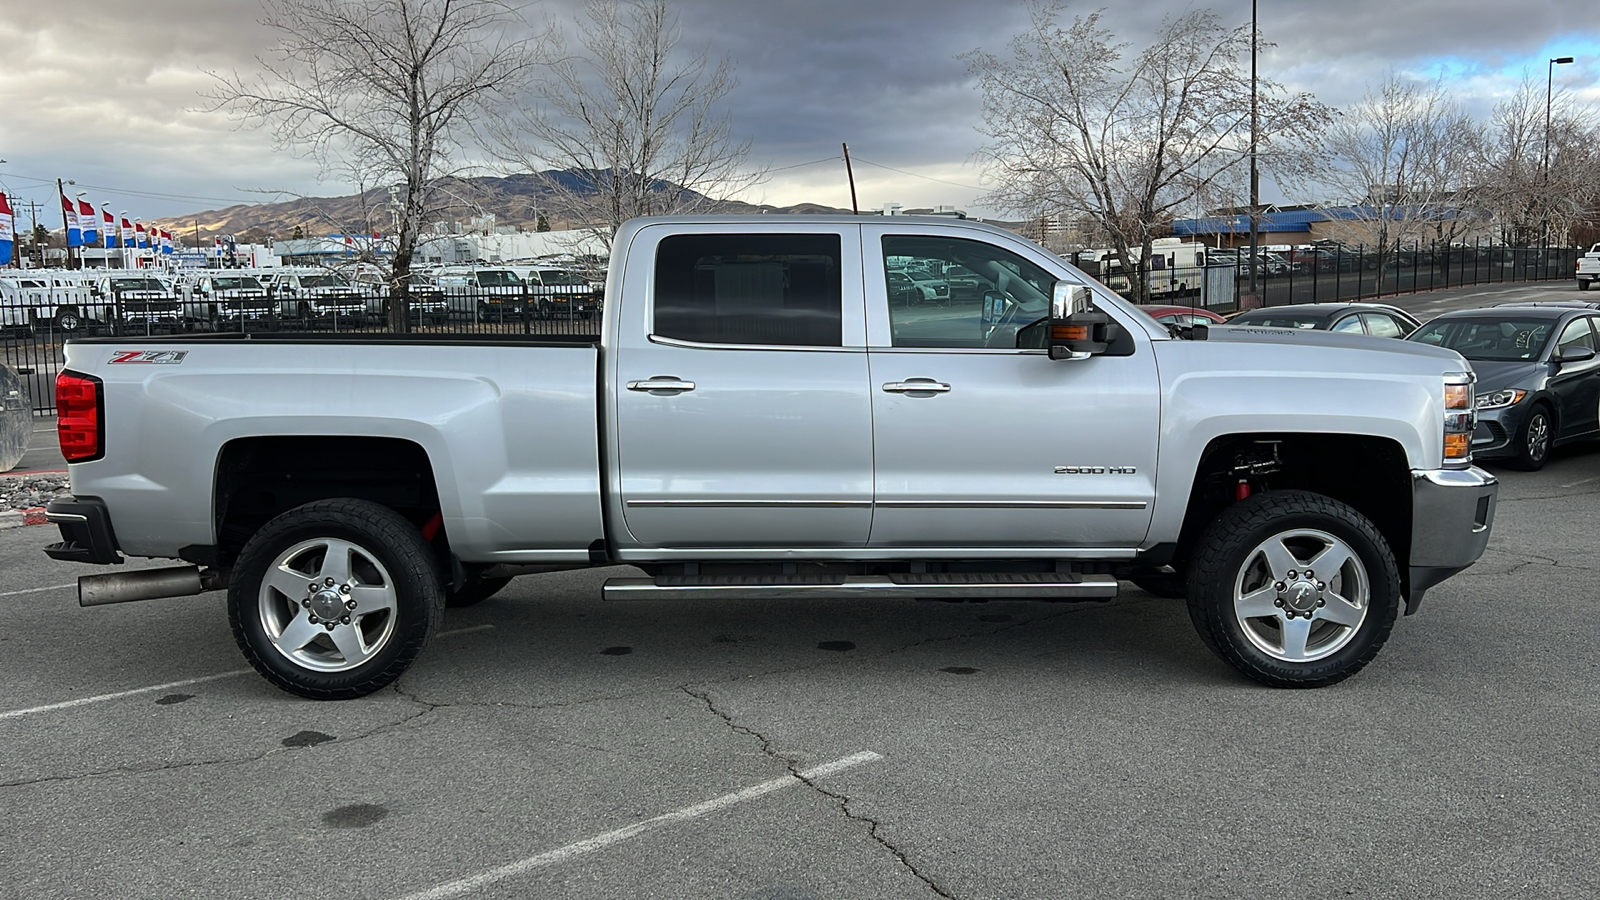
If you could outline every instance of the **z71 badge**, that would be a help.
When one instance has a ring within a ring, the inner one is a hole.
[[[189,351],[167,351],[135,350],[133,351],[117,351],[109,362],[113,364],[181,364]]]

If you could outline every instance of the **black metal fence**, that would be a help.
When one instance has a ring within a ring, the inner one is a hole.
[[[390,298],[378,291],[318,297],[219,297],[180,299],[103,299],[89,294],[86,288],[9,291],[0,298],[0,362],[19,372],[35,413],[54,413],[54,380],[64,363],[63,343],[72,338],[105,336],[139,338],[192,333],[274,333],[393,334],[389,316]],[[526,289],[499,291],[437,289],[412,295],[407,332],[423,334],[502,336],[574,335],[599,336],[601,303],[599,293],[558,294]]]
[[[1567,247],[1521,248],[1479,243],[1471,244],[1419,244],[1392,249],[1381,255],[1369,248],[1332,246],[1266,252],[1250,265],[1248,250],[1240,250],[1235,258],[1224,251],[1207,251],[1208,267],[1151,272],[1151,304],[1198,305],[1221,314],[1254,307],[1320,302],[1371,300],[1429,290],[1497,283],[1561,280],[1574,278],[1576,261],[1585,251]],[[1255,291],[1251,291],[1251,268],[1255,275]]]

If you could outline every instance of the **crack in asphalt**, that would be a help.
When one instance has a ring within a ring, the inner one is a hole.
[[[891,855],[911,874],[924,884],[938,897],[956,900],[955,896],[944,889],[930,876],[922,871],[905,853],[883,836],[880,823],[876,820],[852,810],[849,796],[829,789],[802,774],[799,761],[783,755],[776,750],[771,739],[753,729],[736,722],[731,715],[718,708],[709,691],[696,691],[688,685],[681,685],[680,689],[686,694],[700,701],[708,711],[718,718],[733,732],[751,737],[760,742],[762,753],[784,765],[791,776],[818,794],[831,800],[848,820],[866,826],[868,836]]]
[[[307,747],[278,746],[269,748],[261,753],[151,765],[123,765],[94,771],[1,782],[0,789],[102,778],[109,778],[224,765],[244,765],[262,761],[276,754],[311,749]],[[331,743],[351,743],[368,739],[407,724],[431,712],[430,708],[421,710],[393,722],[386,722],[360,733],[347,737],[337,737]]]

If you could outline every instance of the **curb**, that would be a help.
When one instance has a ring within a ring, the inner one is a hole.
[[[17,527],[48,524],[43,506],[28,509],[0,512],[0,530]]]

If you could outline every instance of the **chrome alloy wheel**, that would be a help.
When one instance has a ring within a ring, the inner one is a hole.
[[[1369,576],[1360,558],[1347,543],[1327,532],[1307,528],[1282,532],[1260,543],[1245,557],[1234,582],[1234,615],[1245,637],[1260,651],[1281,662],[1301,663],[1325,658],[1343,648],[1355,637],[1368,613],[1371,597]]]
[[[277,556],[259,587],[258,604],[261,625],[274,648],[296,665],[319,672],[343,672],[367,662],[388,644],[395,631],[397,601],[394,582],[378,558],[356,544],[338,539],[322,538],[298,542]]]
[[[1537,409],[1533,414],[1527,426],[1526,445],[1526,453],[1530,461],[1537,463],[1542,461],[1549,451],[1550,429],[1549,417]]]

